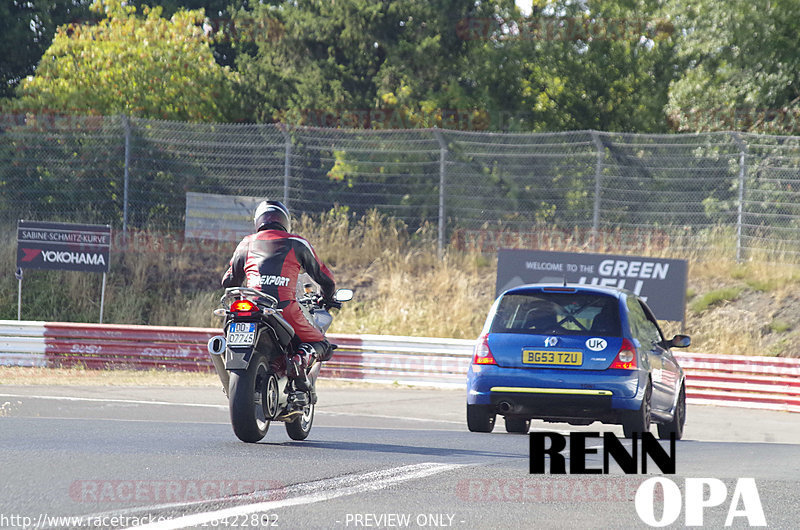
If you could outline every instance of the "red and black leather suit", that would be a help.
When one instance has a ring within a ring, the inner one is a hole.
[[[245,237],[238,245],[230,261],[230,266],[222,278],[222,286],[226,288],[242,286],[258,289],[278,299],[283,316],[293,328],[300,342],[315,343],[325,341],[325,336],[307,320],[296,300],[296,292],[298,277],[302,268],[321,287],[323,300],[332,301],[336,286],[333,275],[320,259],[308,241],[301,237],[278,229],[265,229]]]

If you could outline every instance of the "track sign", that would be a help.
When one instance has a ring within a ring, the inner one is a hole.
[[[640,295],[647,303],[658,319],[677,321],[682,321],[684,317],[685,300],[688,277],[688,264],[687,260],[601,254],[555,252],[532,250],[500,249],[498,253],[498,264],[496,284],[497,295],[508,289],[530,283],[573,283],[616,287],[626,289]]]
[[[258,197],[223,195],[187,192],[186,197],[185,228],[185,238],[227,241],[237,241],[253,232],[253,213],[256,207],[263,199]]]
[[[111,236],[111,227],[107,225],[89,225],[27,221],[19,220],[18,225],[17,250],[17,266],[22,269],[68,270],[105,273],[109,271]]]

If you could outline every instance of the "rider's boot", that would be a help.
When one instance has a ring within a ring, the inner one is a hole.
[[[295,390],[291,395],[295,408],[300,409],[305,407],[309,402],[313,405],[316,401],[316,394],[311,381],[308,377],[306,370],[310,357],[316,352],[312,344],[302,343],[296,353],[289,358],[287,365],[287,375],[294,385]]]

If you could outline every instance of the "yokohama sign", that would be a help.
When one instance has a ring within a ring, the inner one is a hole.
[[[18,222],[18,233],[17,266],[21,268],[59,270],[71,270],[91,272],[108,272],[111,237],[111,228],[106,225],[88,225],[24,221]]]

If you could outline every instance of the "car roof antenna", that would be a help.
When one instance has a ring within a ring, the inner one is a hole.
[[[567,285],[567,281],[566,274],[564,274],[563,277],[563,286],[566,287]]]

